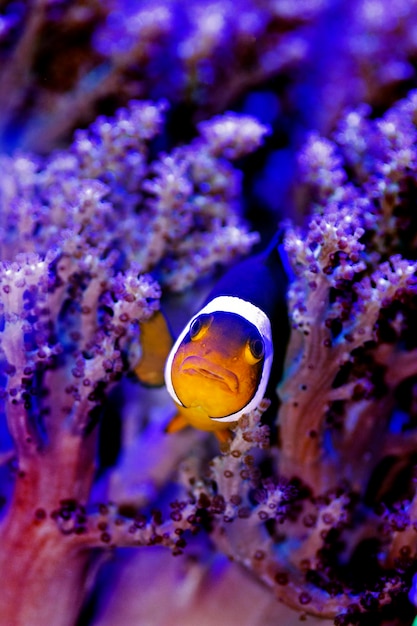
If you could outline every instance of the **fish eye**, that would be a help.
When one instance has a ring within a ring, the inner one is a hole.
[[[207,331],[210,325],[212,320],[212,315],[202,314],[194,319],[191,324],[189,330],[190,336],[192,341],[195,341],[201,338]]]
[[[264,353],[264,343],[262,339],[258,338],[250,340],[249,345],[251,351],[254,358],[260,359],[263,357]]]
[[[248,341],[245,350],[245,358],[249,364],[254,364],[260,361],[263,357],[265,353],[265,347],[263,339],[259,336],[251,337]]]

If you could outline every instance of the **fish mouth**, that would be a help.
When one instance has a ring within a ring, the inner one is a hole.
[[[188,356],[183,362],[181,369],[184,373],[191,375],[199,375],[225,385],[232,393],[236,393],[239,388],[239,381],[237,376],[235,373],[221,365],[212,362],[197,356]]]

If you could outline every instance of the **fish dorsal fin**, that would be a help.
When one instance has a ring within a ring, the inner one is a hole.
[[[150,386],[162,386],[164,383],[164,369],[166,360],[173,344],[173,339],[166,320],[161,311],[157,311],[146,321],[141,323],[140,327],[141,331],[140,337],[141,351],[141,358],[134,368],[135,373],[142,384]]]

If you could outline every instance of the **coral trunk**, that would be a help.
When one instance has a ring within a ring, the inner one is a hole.
[[[86,517],[84,505],[88,496],[94,471],[93,452],[96,440],[92,436],[88,442],[84,441],[83,455],[77,454],[81,440],[75,436],[67,435],[61,439],[60,444],[44,453],[29,454],[17,474],[14,496],[0,525],[0,582],[0,624],[10,626],[36,626],[40,625],[69,626],[75,624],[84,598],[89,570],[91,550],[77,546],[77,537],[85,531]]]
[[[11,515],[2,534],[2,549],[0,559],[1,592],[0,597],[0,623],[9,626],[43,626],[50,624],[56,626],[72,626],[76,621],[84,595],[85,581],[88,569],[88,552],[71,549],[70,542],[65,541],[57,529],[53,532],[42,525],[29,520],[20,511],[19,515]]]

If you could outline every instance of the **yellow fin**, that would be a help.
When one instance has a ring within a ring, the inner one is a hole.
[[[189,423],[181,413],[177,413],[170,421],[166,427],[164,432],[171,434],[179,431],[188,426],[189,426]]]
[[[173,434],[191,425],[186,418],[186,417],[179,412],[173,417],[165,428],[165,432],[168,434]],[[232,434],[231,430],[227,429],[223,429],[221,430],[215,430],[214,433],[220,445],[230,444],[232,438]]]
[[[157,311],[146,321],[141,323],[141,331],[140,340],[142,353],[140,361],[135,365],[134,370],[141,383],[151,386],[162,386],[164,383],[164,368],[166,360],[173,344],[173,340],[165,318],[161,311]]]
[[[232,440],[232,431],[228,429],[224,429],[222,430],[218,430],[214,431],[214,433],[216,437],[220,444],[229,444]]]
[[[225,425],[210,419],[208,416],[202,424],[199,424],[198,418],[201,418],[200,412],[202,411],[197,408],[188,409],[184,407],[178,407],[178,413],[173,417],[165,428],[165,432],[169,434],[175,433],[189,426],[190,426],[210,432],[214,432],[215,435],[218,441],[221,446],[230,443],[232,439],[232,431],[227,427],[235,425],[233,424]],[[197,414],[197,423],[195,423],[196,416]]]

